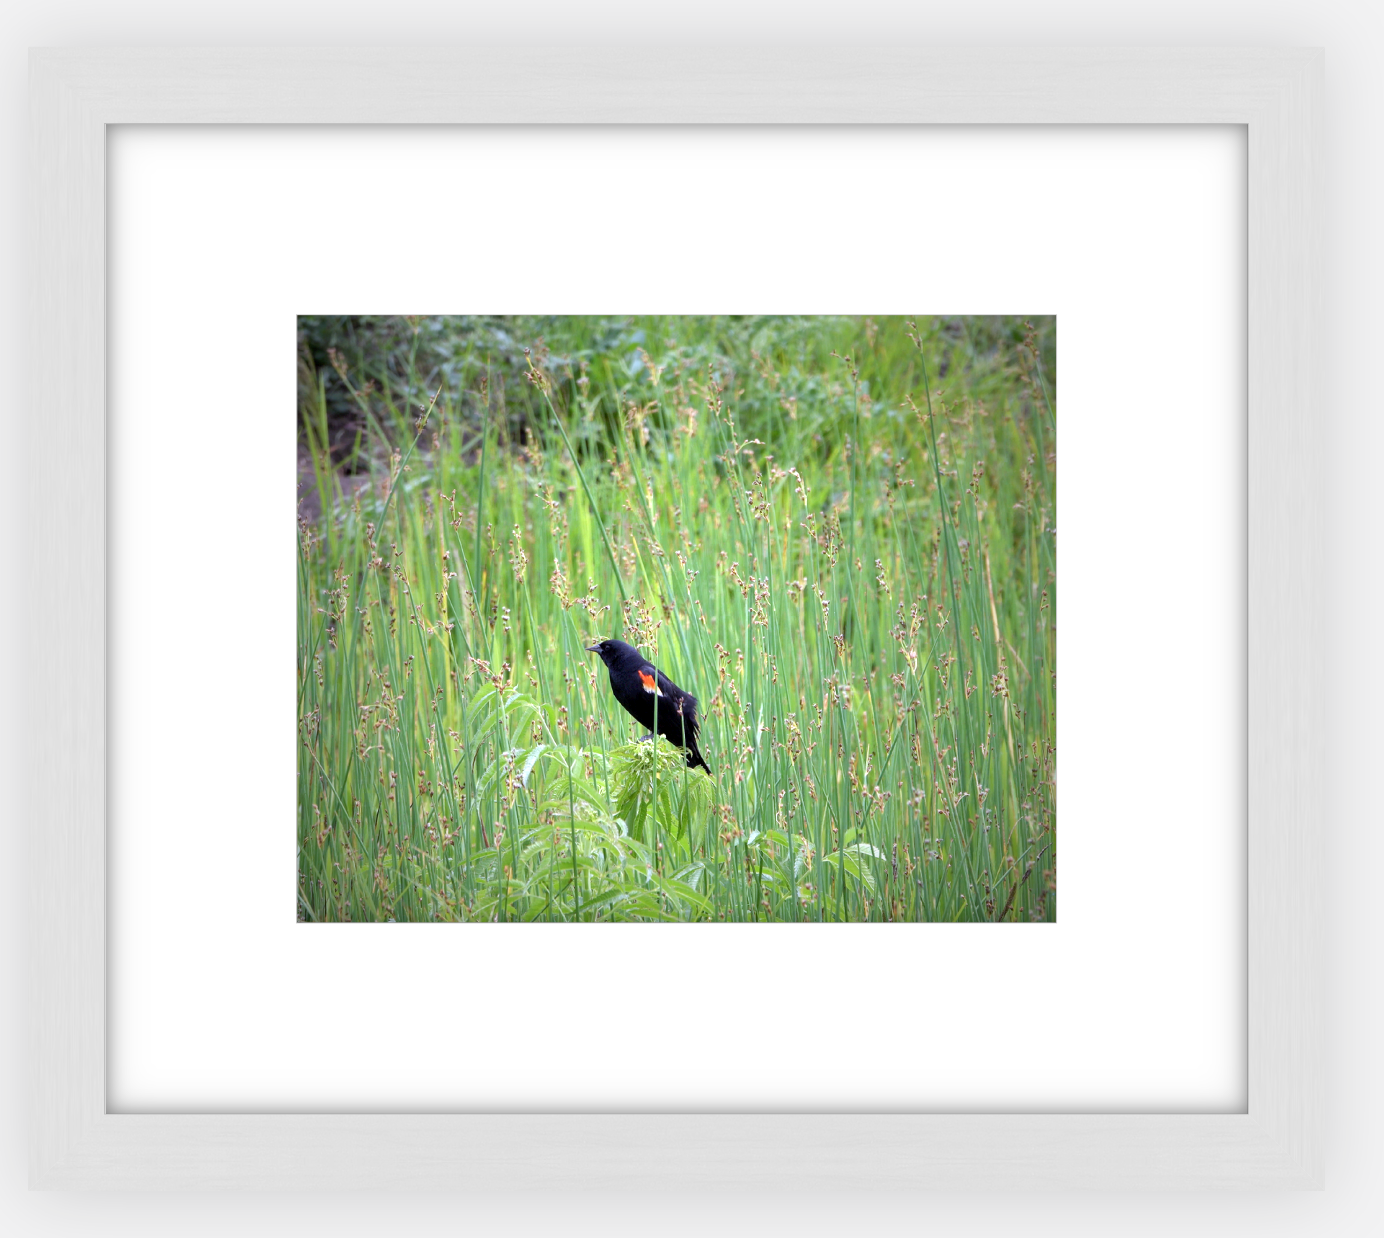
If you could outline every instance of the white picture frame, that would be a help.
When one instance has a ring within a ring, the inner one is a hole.
[[[32,1180],[36,1186],[128,1189],[377,1187],[807,1189],[828,1181],[858,1189],[1313,1187],[1323,1180],[1322,819],[1324,750],[1320,650],[1320,385],[1323,59],[1302,49],[893,49],[568,52],[550,49],[279,49],[42,49],[31,56],[33,382],[30,393],[28,589],[45,597],[48,622],[27,651],[27,826],[31,840]],[[516,123],[1236,124],[1248,132],[1248,490],[1247,761],[1248,797],[1248,1111],[1242,1114],[111,1114],[106,1109],[106,126],[126,123],[351,124]]]

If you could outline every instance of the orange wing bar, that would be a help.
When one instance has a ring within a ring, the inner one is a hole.
[[[660,694],[656,681],[655,676],[640,670],[638,674],[645,691],[655,694]]]

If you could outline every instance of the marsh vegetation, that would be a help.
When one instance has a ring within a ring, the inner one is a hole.
[[[301,920],[1053,920],[1056,915],[1055,720],[1055,323],[1052,319],[564,318],[301,319],[300,448],[308,494],[299,517],[298,913]],[[700,700],[709,777],[666,742],[636,743],[640,729],[612,698],[603,665],[584,646],[620,635]]]

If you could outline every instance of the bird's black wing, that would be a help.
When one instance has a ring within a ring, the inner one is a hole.
[[[693,695],[680,688],[660,671],[655,671],[660,697],[659,708],[663,710],[666,702],[671,706],[674,713],[681,711],[684,731],[687,735],[695,737],[698,731],[698,701]]]

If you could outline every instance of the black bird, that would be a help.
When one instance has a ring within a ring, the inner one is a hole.
[[[652,734],[657,721],[657,731],[676,746],[686,749],[686,763],[692,769],[699,767],[711,773],[697,746],[699,726],[697,699],[672,682],[631,645],[616,639],[607,639],[587,647],[588,652],[598,653],[608,669],[613,693],[619,703]]]

